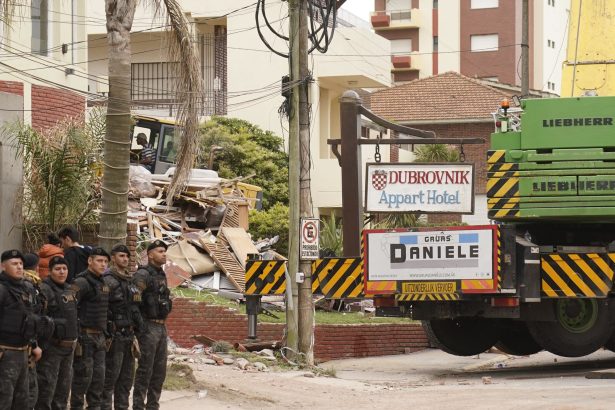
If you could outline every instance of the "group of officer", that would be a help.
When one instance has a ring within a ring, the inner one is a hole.
[[[72,283],[67,283],[68,265],[64,257],[56,256],[49,261],[49,276],[41,282],[27,280],[24,276],[24,257],[18,249],[1,253],[0,292],[0,410],[47,409],[66,409],[70,397],[70,410],[83,409],[86,402],[88,409],[127,409],[134,376],[133,409],[157,409],[163,383],[166,376],[167,338],[165,321],[173,307],[163,267],[166,262],[167,244],[157,239],[147,247],[148,265],[140,267],[133,276],[128,270],[130,251],[124,244],[113,246],[110,256],[103,248],[93,248],[88,259],[88,267],[76,277]],[[135,359],[139,359],[135,376]]]

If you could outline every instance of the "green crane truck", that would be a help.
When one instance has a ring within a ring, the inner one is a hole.
[[[531,99],[522,101],[520,109],[509,109],[504,103],[495,116],[496,131],[491,135],[491,148],[488,154],[487,196],[490,225],[453,227],[440,229],[424,228],[388,231],[365,230],[363,234],[366,294],[373,284],[393,284],[395,291],[373,295],[378,315],[408,316],[421,321],[433,344],[454,355],[475,355],[494,346],[507,353],[522,355],[532,354],[544,349],[558,355],[572,357],[587,355],[603,347],[615,350],[615,302],[613,291],[615,258],[615,97],[583,97],[579,98]]]

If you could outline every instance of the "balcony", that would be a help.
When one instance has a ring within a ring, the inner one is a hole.
[[[388,10],[376,11],[371,14],[371,23],[374,30],[386,30],[402,28],[414,28],[419,27],[420,13],[418,9],[408,9],[404,10]]]
[[[410,68],[411,66],[411,56],[407,55],[392,55],[391,58],[391,62],[394,68],[397,69]]]

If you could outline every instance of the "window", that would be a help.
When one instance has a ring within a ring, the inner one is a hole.
[[[48,55],[49,30],[48,7],[48,0],[32,0],[31,5],[31,22],[32,26],[31,47],[32,53],[43,55]]]
[[[549,40],[548,38],[548,47],[553,48],[555,48],[555,41]]]
[[[438,52],[438,36],[434,36],[433,39],[433,53]]]
[[[555,7],[555,0],[547,0],[548,4],[549,5]]]
[[[411,18],[410,1],[406,0],[386,0],[386,9],[392,20],[400,22],[410,22]]]
[[[433,9],[438,9],[438,0],[433,0]]]
[[[471,51],[475,52],[498,51],[499,39],[498,34],[489,34],[485,35],[471,35]]]
[[[471,0],[471,9],[481,9],[494,8],[498,8],[499,6],[499,0]]]
[[[390,41],[391,47],[391,55],[407,55],[411,53],[412,49],[412,39],[398,39]]]

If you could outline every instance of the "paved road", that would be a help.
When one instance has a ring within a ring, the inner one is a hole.
[[[165,393],[162,409],[185,410],[201,408],[252,409],[319,408],[356,409],[371,409],[375,407],[425,409],[567,409],[612,409],[615,402],[615,380],[603,379],[586,379],[586,373],[607,369],[615,369],[615,353],[601,351],[581,359],[561,358],[545,352],[528,357],[517,357],[491,353],[482,354],[478,357],[463,358],[452,356],[436,350],[426,350],[415,354],[334,361],[325,363],[322,367],[335,369],[336,378],[305,378],[303,372],[247,373],[225,367],[202,367],[196,374],[206,383],[207,397],[198,399],[194,393]]]

